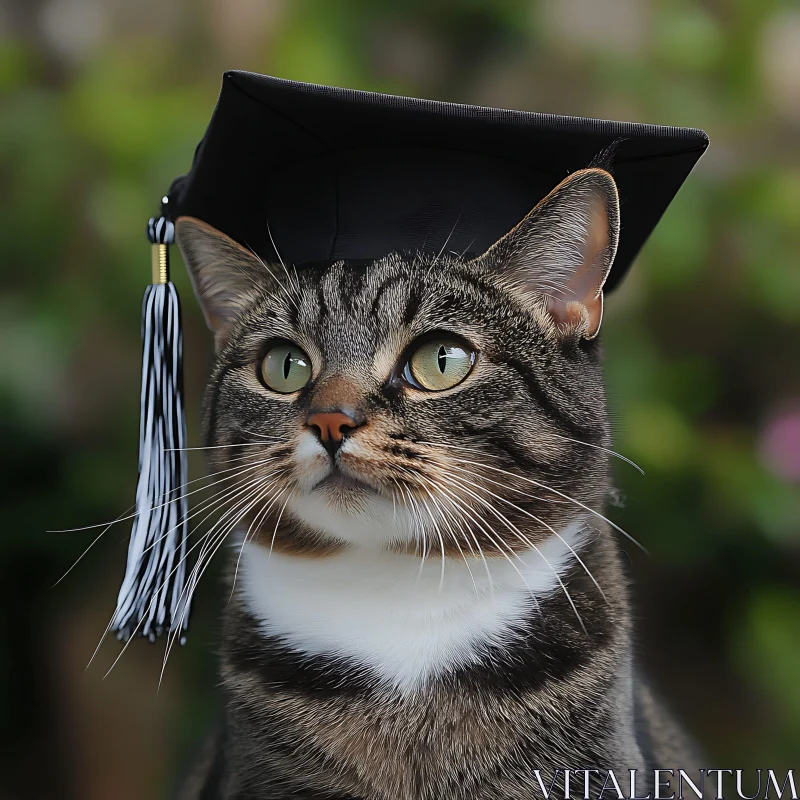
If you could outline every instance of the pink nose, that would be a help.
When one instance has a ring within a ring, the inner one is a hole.
[[[321,442],[326,443],[333,442],[340,443],[347,431],[358,427],[358,423],[345,413],[341,412],[319,412],[310,414],[307,420],[308,427],[316,428]]]

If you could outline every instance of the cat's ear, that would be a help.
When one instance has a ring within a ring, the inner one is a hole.
[[[183,216],[176,221],[176,239],[191,278],[194,289],[209,328],[217,335],[223,334],[243,311],[252,303],[260,289],[268,286],[268,272],[258,257],[221,232],[206,223],[194,218]]]
[[[489,249],[480,260],[493,271],[502,275],[513,290],[543,301],[548,312],[560,329],[573,331],[590,340],[598,334],[603,315],[603,287],[616,253],[619,231],[619,205],[616,184],[608,172],[597,167],[575,172],[563,181],[548,195],[510,232]]]

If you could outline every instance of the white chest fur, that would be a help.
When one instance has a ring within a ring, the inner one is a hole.
[[[443,578],[441,559],[429,558],[420,570],[420,558],[353,547],[333,556],[314,559],[271,553],[261,545],[247,544],[241,560],[239,579],[245,603],[267,633],[281,637],[290,647],[307,654],[323,654],[344,660],[356,667],[368,667],[386,684],[404,692],[414,691],[431,678],[479,661],[487,645],[512,642],[522,623],[536,607],[533,597],[540,599],[561,587],[555,573],[563,573],[581,544],[581,523],[576,523],[539,546],[539,552],[526,552],[512,562],[502,558],[471,559],[469,570],[463,560],[446,559]]]

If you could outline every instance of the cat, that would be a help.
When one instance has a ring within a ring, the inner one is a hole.
[[[589,168],[571,174],[482,256],[468,260],[453,254],[392,254],[366,266],[340,263],[296,269],[262,262],[257,256],[202,221],[186,217],[177,220],[177,239],[216,345],[216,359],[205,400],[204,423],[212,470],[230,470],[229,517],[240,538],[231,569],[232,599],[225,612],[221,667],[226,709],[224,729],[206,748],[181,798],[349,800],[530,800],[552,783],[563,797],[563,769],[696,769],[691,743],[660,707],[634,663],[628,590],[618,545],[601,509],[610,489],[610,437],[598,337],[603,311],[603,284],[614,259],[619,233],[619,205],[614,177],[605,169]],[[589,779],[595,796],[604,781],[599,773]]]

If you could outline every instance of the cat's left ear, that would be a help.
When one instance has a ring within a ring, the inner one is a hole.
[[[599,331],[603,312],[603,287],[615,257],[619,234],[619,205],[617,188],[612,176],[603,169],[591,168],[575,172],[563,181],[532,210],[517,226],[488,250],[479,260],[489,269],[503,276],[513,290],[544,301],[547,311],[560,329],[575,332],[588,339],[594,338]]]

